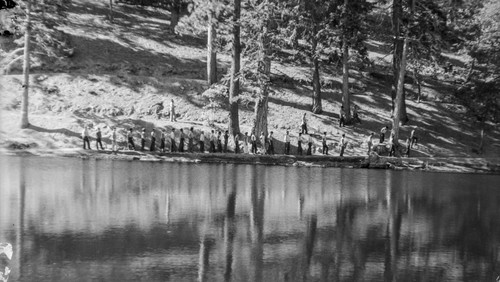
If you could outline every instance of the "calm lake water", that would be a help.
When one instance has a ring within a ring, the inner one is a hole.
[[[354,169],[281,167],[246,165],[160,163],[133,161],[116,161],[0,156],[0,242],[10,242],[13,247],[9,281],[346,281],[495,281],[500,273],[500,176]]]

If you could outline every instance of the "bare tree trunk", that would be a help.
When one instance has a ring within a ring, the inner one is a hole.
[[[316,53],[317,45],[318,44],[317,39],[313,36],[312,44],[313,70],[313,77],[312,84],[313,88],[312,105],[312,112],[316,114],[320,114],[322,111],[321,88],[320,82],[319,65],[319,60]],[[315,23],[314,32],[315,33],[316,33],[317,27]]]
[[[269,135],[268,134],[268,123],[267,119],[268,113],[268,96],[270,80],[271,65],[270,50],[270,40],[266,23],[262,33],[259,36],[259,45],[260,50],[258,66],[258,78],[260,87],[260,91],[259,95],[256,99],[255,113],[254,120],[254,128],[256,135],[263,131],[265,136]]]
[[[230,85],[229,94],[230,111],[229,126],[229,130],[231,137],[240,132],[239,123],[239,118],[238,107],[239,103],[238,98],[239,92],[240,58],[241,51],[240,40],[240,22],[241,4],[241,0],[234,0],[233,30],[233,57],[232,64]]]
[[[207,81],[209,85],[217,82],[217,53],[215,48],[216,34],[216,28],[215,21],[216,21],[213,9],[213,5],[209,13],[209,23],[207,39]]]
[[[414,82],[416,84],[417,88],[417,103],[420,103],[421,97],[421,77],[418,71],[418,67],[415,67],[413,72]]]
[[[181,9],[181,1],[179,0],[173,0],[171,12],[170,24],[170,28],[171,32],[175,33],[175,28],[177,25],[179,21]]]
[[[24,89],[22,99],[22,105],[21,110],[22,108],[21,128],[25,128],[29,127],[28,112],[28,108],[29,102],[28,98],[29,92],[29,83],[30,61],[30,45],[31,23],[31,0],[27,0],[26,4],[27,6],[26,30],[25,35],[24,58],[23,70],[24,78],[24,86],[23,84]]]
[[[402,103],[404,99],[403,94],[404,83],[404,79],[406,67],[407,40],[406,37],[403,41],[403,48],[401,64],[399,70],[399,74],[398,85],[396,95],[396,105],[394,113],[393,123],[394,137],[395,142],[397,143],[399,138],[399,128],[402,115],[400,108],[403,107],[403,103]]]
[[[113,19],[113,12],[112,1],[114,0],[109,0],[109,19],[112,23]]]
[[[343,66],[343,79],[342,90],[343,94],[342,99],[342,103],[344,108],[345,114],[346,123],[350,123],[351,117],[350,110],[350,106],[349,83],[349,67],[348,63],[349,57],[349,50],[347,42],[347,38],[345,35],[343,38],[342,54],[343,58],[342,60]],[[347,0],[345,0],[345,5],[347,5]]]
[[[403,49],[403,41],[395,39],[394,44],[393,67],[394,80],[391,94],[392,108],[394,114],[396,106],[395,103],[397,88],[399,83],[399,68],[401,64]],[[398,39],[401,35],[401,27],[403,11],[403,5],[402,0],[393,0],[393,16],[392,20],[394,37]],[[408,121],[407,112],[406,114],[405,92],[403,88],[402,101],[402,106],[400,107],[401,115],[401,120],[404,124]],[[403,79],[404,82],[404,76]]]

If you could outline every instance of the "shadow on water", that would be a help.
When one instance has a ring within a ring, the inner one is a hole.
[[[26,158],[8,157],[0,163],[0,195],[4,204],[0,208],[0,240],[11,242],[15,253],[10,266],[12,281],[67,281],[71,279],[175,281],[400,281],[409,279],[421,281],[464,280],[494,281],[499,274],[500,228],[498,222],[500,193],[496,187],[498,176],[432,174],[390,171],[256,166],[246,165],[218,165],[95,160]]]

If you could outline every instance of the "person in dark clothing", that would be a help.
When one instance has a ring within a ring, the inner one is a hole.
[[[411,145],[410,148],[411,148],[418,143],[418,138],[416,134],[416,129],[414,129],[411,131],[410,138]]]
[[[99,145],[102,151],[103,150],[104,150],[102,143],[102,133],[99,127],[97,128],[96,137],[96,149],[99,150]]]
[[[227,153],[228,143],[229,133],[226,129],[224,136],[224,153]]]
[[[284,148],[284,153],[285,155],[289,155],[290,151],[290,137],[289,132],[287,129],[286,134],[284,138],[285,147]]]
[[[306,117],[306,113],[304,113],[302,119],[301,129],[301,133],[303,133],[308,134],[307,123]]]
[[[273,131],[271,131],[268,137],[268,154],[273,155],[274,155],[275,151],[274,153],[274,144]]]
[[[88,147],[88,149],[91,149],[90,144],[89,136],[88,127],[89,126],[85,125],[83,131],[82,130],[83,147],[84,151]],[[87,144],[87,147],[86,146]]]
[[[135,146],[133,138],[133,130],[134,129],[130,128],[128,134],[127,132],[128,146],[129,150],[131,147],[134,151],[135,150]]]
[[[141,151],[144,151],[145,147],[145,141],[146,143],[145,136],[146,132],[145,128],[143,128],[141,134]]]
[[[384,143],[385,139],[385,134],[387,131],[388,130],[388,126],[384,126],[380,131],[380,136],[379,143]]]
[[[324,134],[322,138],[322,151],[323,155],[328,155],[327,137],[327,132],[324,132]]]
[[[184,152],[184,145],[185,137],[182,127],[180,130],[180,138],[178,150],[180,152]]]
[[[161,132],[160,147],[161,152],[165,152],[165,140],[166,136],[165,135],[165,131],[162,130]]]
[[[347,141],[345,139],[345,134],[342,134],[342,136],[340,142],[340,156],[343,156],[345,149],[347,146]]]
[[[218,131],[217,138],[217,152],[221,153],[223,148],[222,147],[222,142],[221,137],[222,139],[222,135],[221,131]]]
[[[410,152],[412,141],[411,143],[411,138],[408,138],[406,141],[406,151],[405,153],[406,157],[410,157]]]
[[[300,131],[298,138],[298,146],[297,153],[298,155],[302,155],[302,134]]]
[[[358,122],[360,124],[362,123],[360,118],[359,115],[359,110],[357,105],[354,105],[353,108],[353,122]]]
[[[188,133],[188,152],[192,153],[193,151],[193,145],[194,141],[193,143],[194,137],[194,129],[195,128],[191,127],[189,132]]]
[[[210,147],[209,152],[214,153],[216,152],[216,148],[215,144],[216,142],[216,138],[214,130],[211,131],[210,140]]]
[[[171,152],[175,152],[176,151],[175,138],[175,128],[172,128],[172,131],[170,135],[170,142],[171,140],[170,150]]]
[[[339,117],[339,127],[344,127],[345,125],[345,111],[343,106],[342,105],[340,110]]]
[[[153,152],[155,151],[156,140],[155,133],[155,129],[153,128],[151,132],[151,138],[150,151]]]

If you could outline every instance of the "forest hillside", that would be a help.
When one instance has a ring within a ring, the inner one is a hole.
[[[153,128],[193,128],[197,131],[214,129],[227,130],[229,120],[229,104],[225,82],[231,66],[231,51],[222,49],[217,56],[218,79],[223,83],[209,86],[206,80],[207,43],[205,27],[193,25],[181,17],[175,29],[171,28],[172,13],[160,7],[113,3],[111,21],[108,1],[62,0],[64,11],[58,16],[45,11],[48,24],[33,30],[45,33],[33,36],[51,37],[54,56],[33,55],[30,75],[29,108],[30,128],[19,129],[23,88],[22,61],[8,66],[9,70],[0,79],[0,97],[1,113],[0,146],[10,148],[76,148],[81,146],[80,132],[85,124],[102,128],[107,143],[111,126],[116,126],[123,137],[129,127],[149,130]],[[353,58],[349,72],[349,90],[351,102],[359,107],[360,123],[339,127],[339,114],[342,103],[342,66],[338,60],[323,61],[320,71],[322,112],[312,113],[313,87],[311,82],[314,74],[310,61],[295,50],[283,45],[272,58],[268,104],[268,130],[273,131],[278,142],[277,151],[281,153],[283,136],[288,129],[295,138],[298,134],[303,114],[307,113],[309,130],[315,134],[315,142],[319,147],[321,134],[326,131],[330,145],[333,149],[344,132],[349,143],[346,155],[366,155],[365,137],[374,131],[376,139],[381,128],[386,125],[391,127],[392,45],[390,34],[390,18],[382,13],[385,6],[379,4],[366,18],[371,29],[363,43],[366,50],[367,65]],[[461,49],[450,44],[440,49],[441,58],[439,62],[421,72],[421,81],[418,86],[410,71],[405,79],[406,104],[409,121],[402,125],[399,135],[400,142],[404,142],[412,130],[416,129],[420,142],[411,156],[441,157],[446,156],[475,157],[500,157],[500,132],[497,115],[492,119],[479,119],[468,104],[456,96],[471,68],[472,58]],[[242,133],[252,131],[256,101],[257,85],[243,81],[239,98],[239,124]],[[177,121],[172,122],[165,116],[158,119],[153,106],[163,101],[166,113],[172,98],[176,106]],[[22,39],[22,35],[2,39],[2,68],[6,68],[6,55],[18,47],[14,41]],[[478,152],[483,129],[485,134],[482,150]],[[34,16],[35,25],[45,19]],[[242,65],[251,60],[242,55]]]

